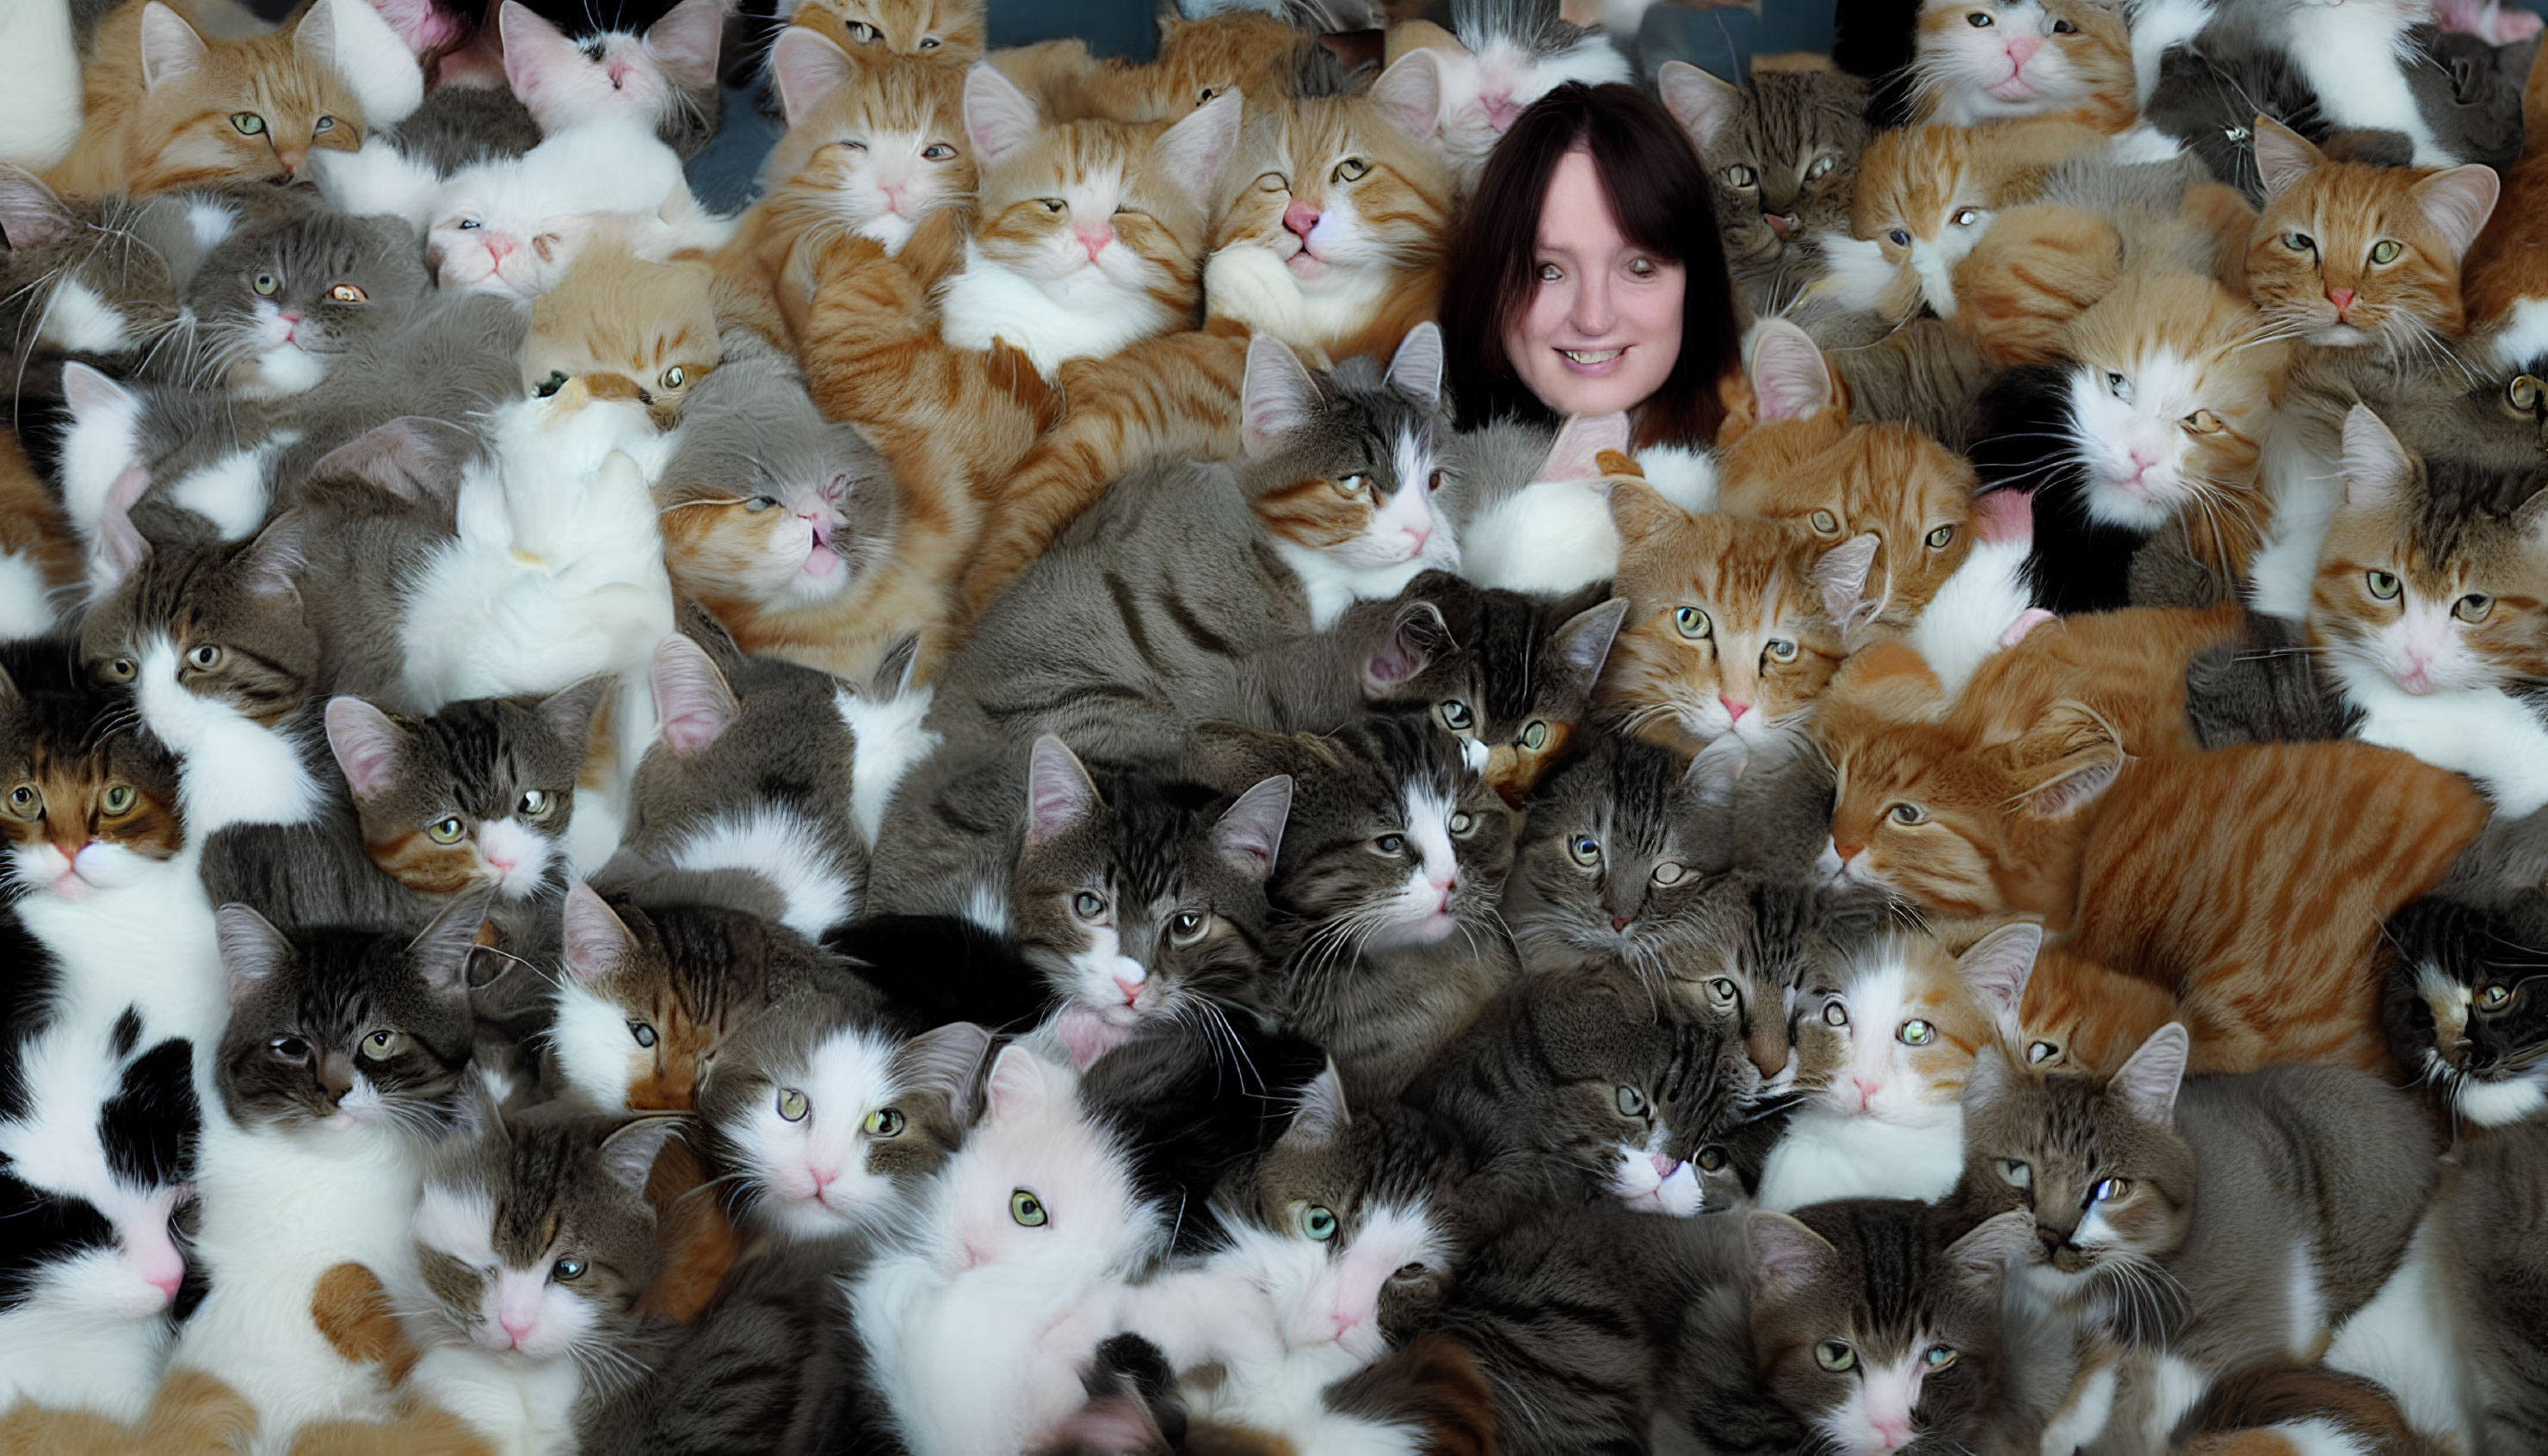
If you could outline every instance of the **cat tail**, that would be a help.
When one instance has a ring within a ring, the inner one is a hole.
[[[69,0],[18,0],[0,10],[0,54],[10,55],[12,72],[19,77],[8,113],[0,118],[0,160],[43,173],[67,156],[83,126],[83,76]]]
[[[959,606],[967,620],[976,615],[1110,485],[1140,464],[1157,459],[1229,457],[1237,452],[1237,402],[1246,367],[1247,337],[1212,331],[1187,331],[1140,341],[1106,359],[1065,361],[1058,370],[1068,412],[1026,455],[1005,484],[997,487],[989,521],[959,588]]]
[[[1413,1424],[1423,1432],[1421,1449],[1430,1456],[1495,1456],[1498,1430],[1494,1393],[1467,1347],[1450,1335],[1435,1330],[1420,1335],[1329,1390],[1327,1401],[1338,1411],[1376,1421]]]
[[[2180,1423],[2168,1449],[2180,1456],[2265,1456],[2327,1449],[2329,1434],[2345,1441],[2348,1449],[2375,1450],[2394,1456],[2440,1456],[2443,1447],[2411,1427],[2392,1395],[2374,1381],[2320,1366],[2281,1366],[2251,1369],[2222,1381]]]

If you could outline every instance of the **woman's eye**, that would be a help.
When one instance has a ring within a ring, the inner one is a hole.
[[[934,162],[952,159],[956,153],[954,145],[939,141],[926,147],[922,153],[923,158]]]
[[[1549,737],[1549,727],[1545,721],[1534,721],[1527,725],[1517,740],[1517,745],[1524,750],[1535,752],[1545,748]]]
[[[1999,1159],[1998,1169],[2005,1182],[2014,1187],[2022,1189],[2030,1188],[2032,1181],[2031,1167],[2026,1161],[2017,1159]]]
[[[341,283],[331,287],[328,292],[329,299],[339,304],[363,304],[368,302],[368,295],[360,286],[348,283]]]
[[[1044,1227],[1048,1221],[1047,1212],[1039,1199],[1026,1189],[1018,1189],[1013,1192],[1010,1202],[1010,1210],[1014,1222],[1023,1227],[1031,1228]]]
[[[2366,584],[2371,594],[2376,598],[2384,600],[2394,599],[2400,594],[2401,585],[2397,577],[2388,572],[2375,570],[2367,573]]]
[[[2311,235],[2295,231],[2285,235],[2283,240],[2288,249],[2299,251],[2307,251],[2314,250],[2316,246],[2315,239]]]
[[[1321,1242],[1331,1240],[1336,1233],[1338,1221],[1332,1211],[1322,1206],[1309,1205],[1302,1208],[1298,1220],[1300,1230],[1306,1237]]]
[[[1678,863],[1666,861],[1657,864],[1651,872],[1651,878],[1656,884],[1669,886],[1680,882],[1687,873],[1685,867]]]
[[[775,1097],[775,1110],[782,1119],[791,1123],[802,1121],[810,1110],[809,1100],[801,1090],[792,1088],[781,1088]]]
[[[2383,239],[2375,243],[2370,252],[2370,260],[2375,264],[2385,265],[2396,260],[2403,250],[2401,244],[2394,240]]]
[[[243,135],[253,136],[263,134],[266,129],[265,120],[258,114],[247,112],[230,114],[229,121],[236,131]]]
[[[1403,836],[1396,834],[1386,834],[1376,838],[1373,843],[1376,851],[1385,856],[1397,856],[1404,853],[1406,843]]]
[[[2490,614],[2494,598],[2484,593],[2470,593],[2460,598],[2454,605],[2453,614],[2461,620],[2472,623],[2482,622]]]
[[[102,798],[103,807],[109,815],[119,816],[129,811],[134,805],[136,795],[132,787],[120,784],[108,787]]]
[[[532,789],[524,793],[517,809],[524,817],[536,821],[545,819],[554,811],[555,801],[546,790]]]
[[[1082,920],[1095,920],[1104,914],[1105,903],[1102,897],[1088,890],[1075,893],[1072,900],[1072,909]]]
[[[1950,544],[1956,533],[1956,527],[1950,523],[1932,529],[1924,539],[1931,550],[1941,550]]]
[[[1596,865],[1601,858],[1601,849],[1597,842],[1588,836],[1579,835],[1572,838],[1568,845],[1570,856],[1579,864],[1588,867]]]
[[[1684,638],[1691,640],[1704,640],[1711,636],[1712,624],[1708,613],[1703,609],[1692,606],[1682,606],[1675,610],[1673,620],[1677,631]]]
[[[629,1029],[635,1044],[642,1048],[651,1048],[656,1046],[658,1039],[656,1031],[650,1024],[643,1022],[630,1022]]]
[[[1552,263],[1541,263],[1536,270],[1537,280],[1542,283],[1553,283],[1561,280],[1563,276],[1561,268]]]
[[[1371,169],[1367,162],[1357,157],[1348,157],[1339,163],[1333,170],[1332,176],[1337,182],[1348,183],[1358,180],[1369,173]]]
[[[260,297],[273,297],[279,290],[279,281],[276,276],[269,273],[259,273],[252,278],[251,283],[252,290]]]
[[[448,846],[458,843],[465,835],[466,827],[463,821],[457,817],[447,817],[431,824],[426,831],[429,839],[436,844]]]
[[[1439,704],[1437,711],[1445,725],[1455,731],[1465,731],[1474,727],[1474,713],[1466,704],[1456,699],[1449,699]]]
[[[1935,1040],[1936,1033],[1932,1024],[1924,1020],[1915,1018],[1902,1023],[1897,1030],[1897,1039],[1904,1045],[1914,1046],[1927,1046]]]
[[[1906,229],[1898,228],[1887,229],[1884,237],[1898,247],[1906,247],[1910,245],[1911,236]]]
[[[1917,805],[1906,801],[1892,805],[1888,812],[1895,822],[1905,825],[1913,825],[1924,821],[1926,813]]]
[[[1646,1099],[1636,1088],[1623,1085],[1615,1088],[1614,1103],[1621,1115],[1633,1118],[1641,1118],[1645,1116],[1648,1106]]]
[[[679,390],[685,386],[687,379],[686,369],[682,366],[676,365],[666,369],[660,377],[661,387],[667,390]]]
[[[1771,661],[1781,664],[1793,662],[1798,655],[1799,648],[1795,642],[1785,639],[1769,639],[1765,645],[1764,654]]]
[[[1755,169],[1748,165],[1736,164],[1726,168],[1723,175],[1728,185],[1738,188],[1752,187],[1757,183],[1758,175]]]
[[[882,1138],[894,1138],[902,1132],[907,1122],[905,1114],[898,1109],[889,1107],[872,1111],[864,1121],[864,1130],[867,1135]]]
[[[1823,1009],[1822,1018],[1826,1025],[1837,1028],[1848,1026],[1850,1017],[1844,1004],[1836,1000],[1826,1003]]]

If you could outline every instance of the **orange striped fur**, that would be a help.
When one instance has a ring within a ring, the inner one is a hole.
[[[2548,61],[2535,54],[2523,93],[2524,149],[2521,156],[2502,174],[2502,195],[2494,213],[2462,261],[2462,289],[2469,321],[2473,324],[2498,322],[2522,299],[2548,299]]]
[[[202,1372],[180,1369],[165,1374],[142,1419],[129,1425],[88,1410],[54,1410],[23,1401],[0,1413],[0,1456],[229,1456],[249,1448],[259,1419],[244,1398],[228,1384]]]
[[[1900,423],[1847,424],[1843,410],[1829,407],[1804,419],[1774,420],[1756,426],[1727,448],[1720,463],[1720,509],[1732,514],[1778,518],[1800,523],[1827,549],[1860,535],[1874,534],[1881,543],[1869,572],[1867,597],[1881,604],[1871,621],[1880,628],[1906,629],[1969,553],[1975,476],[1969,464],[1913,426]]]
[[[919,57],[959,72],[983,56],[986,7],[982,0],[800,0],[792,15],[792,25],[808,28],[857,54],[878,52]]]

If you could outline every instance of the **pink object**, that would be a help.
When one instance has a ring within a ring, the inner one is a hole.
[[[2482,5],[2473,0],[2438,0],[2434,10],[2440,30],[2474,35],[2494,45],[2507,45],[2540,34],[2544,23],[2542,17],[2526,9],[2507,8],[2498,0],[2487,0]]]
[[[1985,493],[1973,502],[1974,526],[1977,541],[1986,543],[2007,542],[2032,542],[2032,493],[2024,491],[2002,490]]]
[[[1998,643],[2003,647],[2014,646],[2036,627],[2057,619],[2053,612],[2041,608],[2029,608],[2020,614],[2002,634]]]
[[[1311,231],[1315,228],[1322,215],[1320,211],[1307,202],[1296,198],[1287,207],[1283,216],[1283,224],[1286,228],[1302,238],[1306,242]]]
[[[2349,308],[2356,295],[2356,290],[2349,288],[2329,288],[2325,295],[2336,308],[2340,315]]]

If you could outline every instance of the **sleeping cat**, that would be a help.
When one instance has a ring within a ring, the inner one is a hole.
[[[1694,142],[1711,175],[1712,191],[1729,269],[1757,317],[1772,317],[1822,274],[1822,237],[1848,231],[1854,185],[1869,135],[1866,117],[1869,92],[1864,80],[1840,71],[1757,70],[1748,87],[1734,87],[1685,61],[1666,61],[1655,76],[1664,101]]]
[[[2003,927],[1956,954],[1934,936],[1896,938],[1855,950],[1838,963],[1813,968],[1798,996],[1796,1083],[1809,1097],[1790,1118],[1762,1174],[1760,1202],[1765,1209],[1787,1211],[1838,1197],[1916,1197],[1935,1200],[1954,1187],[1963,1165],[1961,1096],[1978,1057],[1993,1055],[1998,1042],[2015,1035],[2023,990],[2044,933],[2023,923]]]
[[[2548,1103],[2548,1078],[2539,1064],[2548,1043],[2531,977],[2545,928],[2531,907],[2481,908],[2435,895],[2412,904],[2387,922],[2383,937],[2395,950],[2382,987],[2383,1019],[2392,1057],[2400,1068],[2418,1079],[2457,1125],[2497,1128],[2531,1119]]]

